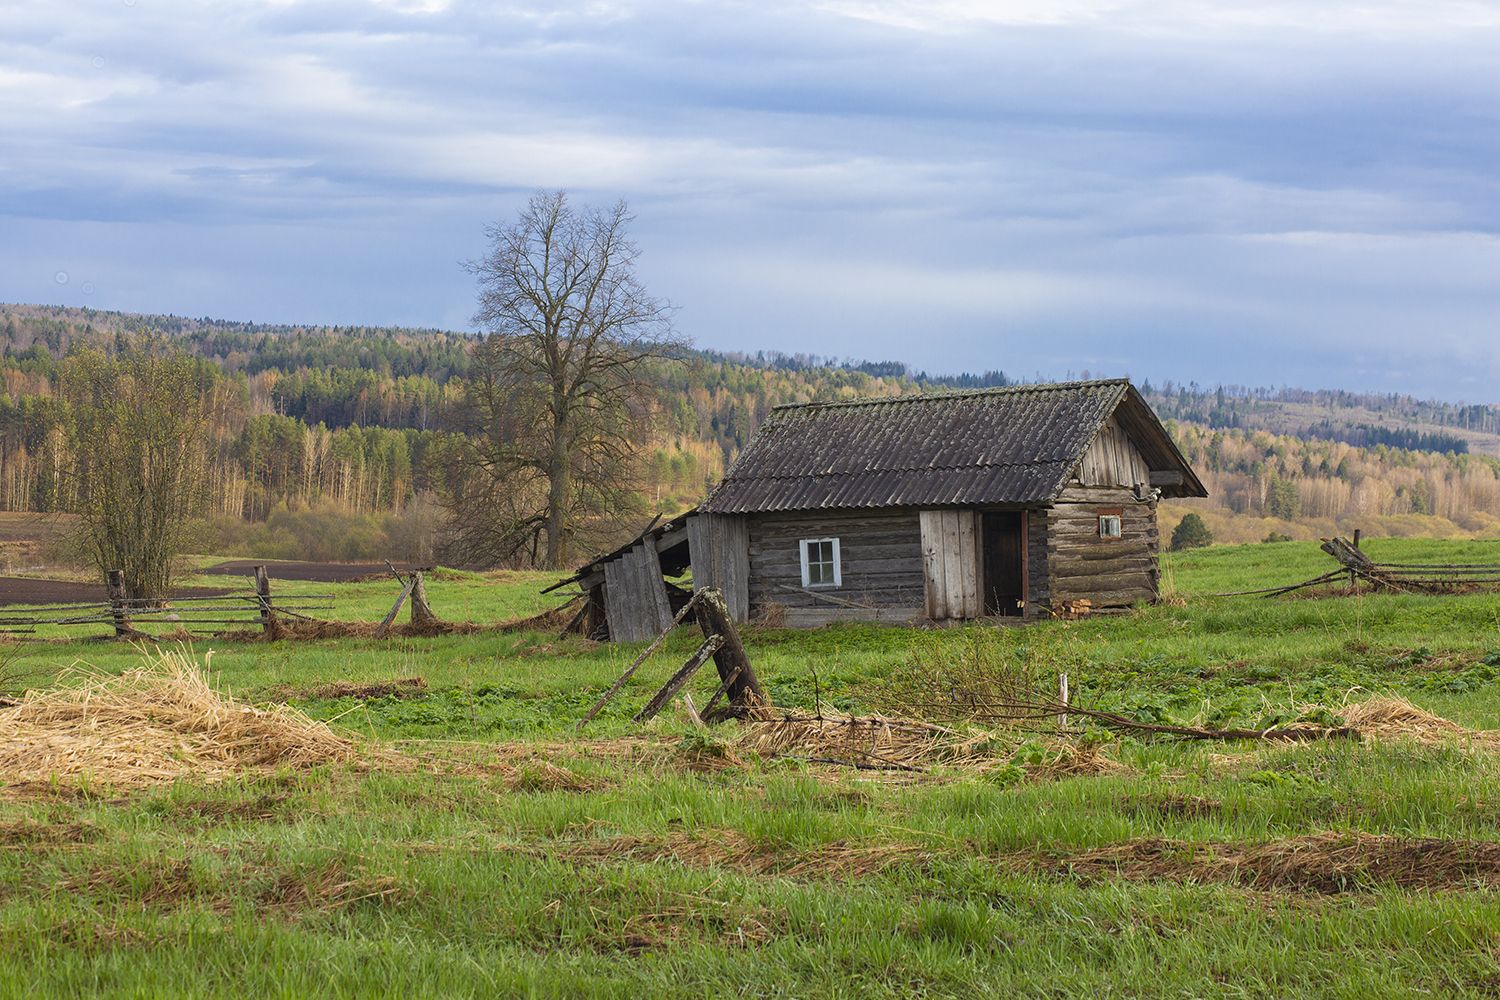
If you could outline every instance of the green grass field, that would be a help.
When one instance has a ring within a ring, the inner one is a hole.
[[[639,649],[524,632],[413,639],[194,644],[220,687],[251,703],[282,699],[397,760],[365,768],[336,765],[125,793],[100,784],[0,794],[0,995],[11,996],[838,996],[1496,996],[1500,980],[1500,757],[1479,741],[1335,741],[1304,746],[1189,744],[1120,736],[1075,723],[1066,743],[1086,744],[1113,765],[1070,776],[1048,766],[1063,746],[1053,732],[994,731],[985,767],[936,765],[919,772],[870,772],[744,751],[732,723],[703,735],[672,709],[642,728],[628,718],[696,644],[676,636],[579,740],[573,725]],[[1333,565],[1313,544],[1286,543],[1207,549],[1168,559],[1165,579],[1183,599],[1121,617],[1020,627],[920,630],[851,626],[804,632],[746,629],[746,647],[778,707],[861,712],[915,709],[923,678],[969,662],[1050,685],[1066,670],[1077,703],[1160,721],[1263,727],[1389,692],[1471,728],[1500,728],[1500,595],[1212,599],[1213,593],[1308,579]],[[546,609],[543,574],[443,575],[429,585],[434,610],[450,620],[497,621]],[[74,664],[117,673],[140,663],[141,653],[117,643],[79,640],[11,646],[11,687],[75,683]],[[1500,561],[1500,543],[1372,539],[1377,560]],[[429,687],[419,698],[318,698],[318,685],[421,676]],[[392,582],[335,585],[339,618],[378,620],[395,595]],[[700,706],[717,683],[710,668],[689,687]],[[328,592],[330,584],[277,584],[278,594]]]

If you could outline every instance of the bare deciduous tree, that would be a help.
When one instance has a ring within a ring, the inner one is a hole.
[[[84,548],[101,572],[122,569],[129,595],[158,601],[169,595],[174,560],[179,553],[190,519],[203,511],[208,454],[207,436],[210,383],[194,359],[180,352],[157,350],[141,343],[109,356],[90,349],[69,356],[62,369],[61,390],[72,412],[75,487]]]
[[[486,335],[476,344],[458,415],[462,435],[449,470],[450,553],[466,561],[497,563],[528,552],[531,561],[556,568],[568,564],[582,531],[606,527],[609,518],[638,503],[633,476],[656,396],[643,368],[653,359],[672,357],[684,344],[673,333],[669,305],[649,295],[634,270],[640,251],[626,233],[632,218],[623,201],[608,209],[573,209],[563,192],[535,194],[514,224],[489,226],[490,252],[467,266],[479,278],[480,294],[476,322]]]

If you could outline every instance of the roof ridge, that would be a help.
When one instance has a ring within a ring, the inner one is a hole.
[[[972,389],[958,389],[890,396],[868,396],[837,400],[777,404],[770,412],[822,408],[869,406],[902,403],[929,402],[979,397],[1110,386],[1131,386],[1129,377],[1020,384]]]
[[[747,481],[780,481],[838,476],[846,476],[918,472],[954,472],[981,469],[1010,469],[1033,468],[1072,462],[1070,458],[1050,458],[1018,462],[980,462],[962,465],[914,466],[898,468],[868,469],[803,473],[788,473],[756,476]],[[725,483],[739,481],[733,474],[726,474],[721,482]]]

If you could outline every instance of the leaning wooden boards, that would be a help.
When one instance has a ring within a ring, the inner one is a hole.
[[[973,510],[933,510],[919,512],[927,617],[935,621],[981,617],[984,612],[980,576],[981,526],[978,513]]]

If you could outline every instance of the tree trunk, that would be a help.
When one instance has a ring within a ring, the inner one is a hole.
[[[549,493],[546,521],[547,548],[546,553],[547,567],[554,569],[567,569],[566,533],[567,529],[567,500],[570,484],[571,461],[567,446],[566,427],[566,414],[555,418],[551,452],[548,471]]]

